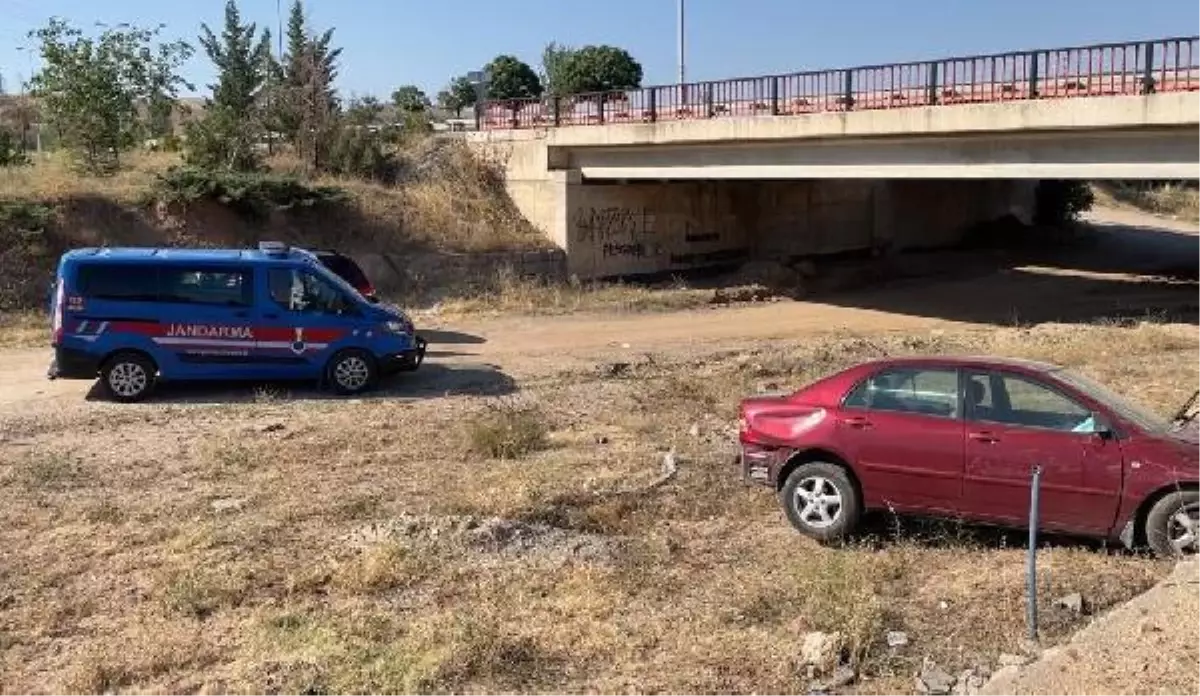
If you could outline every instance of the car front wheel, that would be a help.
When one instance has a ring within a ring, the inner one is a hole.
[[[374,357],[365,351],[354,349],[341,351],[330,360],[327,370],[327,378],[332,385],[336,393],[347,396],[359,394],[370,390],[375,386],[378,380],[378,368]]]
[[[821,542],[837,541],[848,537],[857,525],[860,514],[859,497],[857,488],[843,467],[825,462],[809,462],[799,466],[788,476],[780,493],[781,499],[786,515],[793,526],[802,533]]]
[[[1200,494],[1195,490],[1180,490],[1171,493],[1158,500],[1151,508],[1146,518],[1146,538],[1149,546],[1156,555],[1168,557],[1196,554],[1200,543]]]

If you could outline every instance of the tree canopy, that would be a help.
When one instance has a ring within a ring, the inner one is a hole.
[[[532,67],[512,55],[500,55],[493,59],[486,67],[488,74],[487,94],[490,99],[502,100],[540,97],[543,92],[543,85]]]
[[[640,63],[625,49],[607,45],[590,45],[575,49],[551,42],[544,50],[542,60],[547,92],[556,96],[586,93],[616,91],[641,88],[643,69]]]
[[[392,100],[394,105],[400,112],[411,113],[424,112],[430,108],[430,100],[423,90],[414,85],[404,85],[397,88],[392,94]]]
[[[174,100],[179,87],[192,88],[177,72],[193,52],[186,42],[157,43],[156,39],[161,28],[147,29],[123,23],[107,28],[97,37],[90,37],[61,19],[53,17],[46,26],[29,34],[39,41],[43,67],[31,80],[32,94],[40,100],[46,117],[59,132],[64,144],[76,154],[87,169],[100,173],[114,171],[119,164],[119,153],[133,144],[139,134],[146,133],[146,124],[138,108],[139,104],[147,104],[155,97]]]
[[[477,99],[476,88],[466,76],[460,76],[453,79],[448,86],[437,95],[437,102],[440,108],[453,112],[460,117],[463,109],[474,105]]]

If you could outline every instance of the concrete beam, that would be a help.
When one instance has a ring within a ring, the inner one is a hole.
[[[769,142],[658,145],[653,147],[583,148],[570,150],[571,165],[587,179],[914,179],[1063,178],[1188,179],[1200,176],[1200,130],[1193,126],[1128,130],[1087,130],[1052,133],[962,134],[956,137],[850,138]]]

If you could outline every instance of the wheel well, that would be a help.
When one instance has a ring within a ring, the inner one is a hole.
[[[822,462],[838,466],[845,470],[855,487],[861,508],[863,493],[862,485],[854,470],[842,457],[831,451],[818,448],[796,451],[780,469],[777,479],[776,486],[777,491],[781,490],[788,477],[795,469],[804,464],[812,462]]]
[[[1145,525],[1147,516],[1154,505],[1165,496],[1176,491],[1199,490],[1200,486],[1195,482],[1185,482],[1165,486],[1156,490],[1145,498],[1138,507],[1132,518],[1134,525],[1134,544],[1143,545],[1148,542],[1145,535]]]
[[[143,350],[134,348],[122,348],[111,351],[100,360],[98,364],[101,369],[111,361],[115,357],[122,354],[136,354],[148,360],[157,370],[159,367],[153,357],[147,352]]]

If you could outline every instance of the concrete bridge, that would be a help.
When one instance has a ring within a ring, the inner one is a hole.
[[[1039,179],[1193,179],[1200,168],[1200,40],[1192,37],[753,78],[552,99],[488,103],[479,110],[480,131],[468,136],[475,147],[504,165],[510,194],[524,214],[567,252],[570,270],[586,278],[678,271],[755,257],[794,258],[865,249],[891,250],[952,244],[969,225],[1010,213],[1028,219]]]

